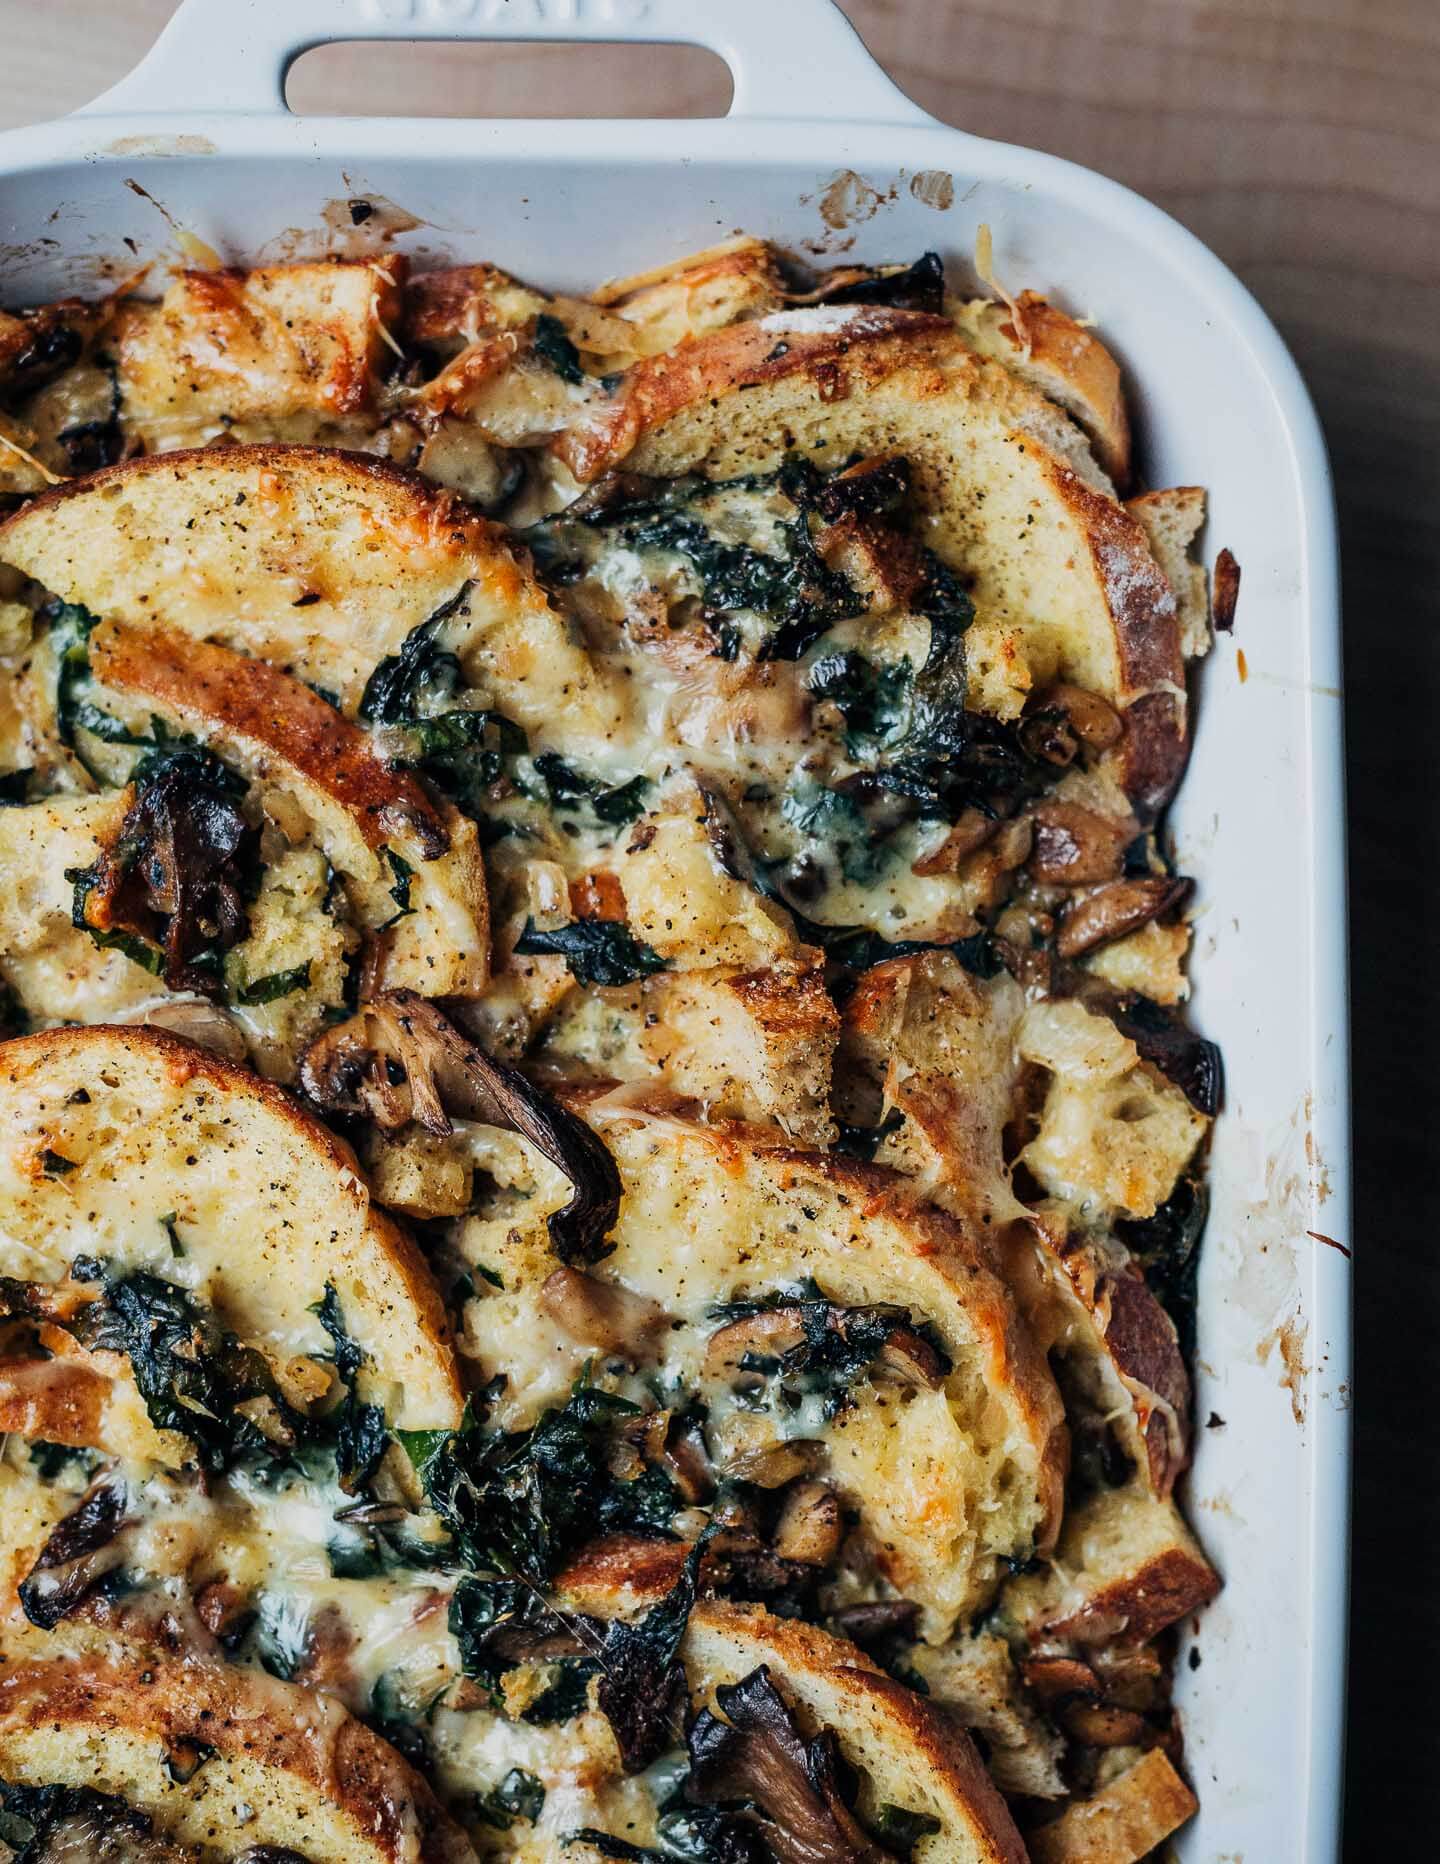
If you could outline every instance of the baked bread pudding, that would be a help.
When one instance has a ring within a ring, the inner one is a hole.
[[[1188,669],[1211,639],[1199,488],[1139,489],[1119,366],[1094,331],[1042,297],[956,297],[939,259],[808,273],[759,239],[741,239],[580,297],[550,294],[485,263],[410,274],[402,258],[147,274],[111,296],[0,314],[0,980],[0,1837],[14,1858],[326,1864],[635,1859],[740,1864],[1124,1864],[1158,1855],[1195,1808],[1169,1692],[1177,1629],[1220,1585],[1175,1500],[1190,1453],[1194,1289],[1220,1058],[1184,1018],[1192,890],[1162,832],[1189,747]]]

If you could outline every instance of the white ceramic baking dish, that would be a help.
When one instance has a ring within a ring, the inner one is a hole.
[[[1347,1025],[1339,642],[1333,509],[1323,444],[1307,394],[1273,327],[1235,278],[1175,221],[1111,182],[1048,156],[971,137],[929,119],[883,76],[829,0],[187,0],[148,59],[114,91],[66,121],[0,136],[0,301],[24,302],[95,285],[170,245],[154,203],[228,257],[282,256],[390,238],[422,260],[483,256],[550,285],[579,287],[749,229],[798,248],[893,260],[935,245],[963,271],[979,221],[993,228],[997,273],[1094,317],[1129,369],[1150,483],[1199,482],[1210,489],[1209,551],[1227,544],[1244,567],[1238,626],[1204,667],[1195,759],[1172,821],[1180,862],[1201,883],[1193,1013],[1224,1049],[1229,1091],[1213,1144],[1213,1209],[1202,1272],[1196,1457],[1189,1508],[1228,1584],[1189,1642],[1178,1686],[1201,1813],[1179,1846],[1184,1859],[1274,1864],[1330,1858],[1338,1847],[1346,1606],[1350,1288],[1348,1245]],[[730,116],[705,122],[298,120],[283,108],[283,73],[297,52],[326,40],[399,37],[679,41],[712,47],[736,80]],[[342,201],[363,194],[398,204],[354,231]]]

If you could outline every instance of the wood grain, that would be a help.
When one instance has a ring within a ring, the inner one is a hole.
[[[1355,1029],[1358,1346],[1364,1400],[1358,1409],[1349,1850],[1357,1858],[1420,1856],[1429,1849],[1440,1714],[1431,1680],[1440,1670],[1440,1604],[1427,1580],[1440,1540],[1440,1412],[1427,1380],[1440,1332],[1440,1251],[1423,1215],[1440,1111],[1440,1013],[1429,950],[1440,897],[1440,118],[1440,6],[1427,0],[940,0],[842,0],[872,48],[909,92],[941,118],[981,134],[1041,146],[1107,172],[1160,201],[1233,265],[1275,317],[1308,375],[1326,426],[1339,490],[1345,563]],[[495,114],[704,114],[725,108],[728,78],[698,52],[431,47],[377,57],[373,48],[329,50],[296,68],[291,99],[306,109]],[[0,0],[5,75],[0,124],[42,119],[91,97],[134,62],[172,11],[171,1]]]

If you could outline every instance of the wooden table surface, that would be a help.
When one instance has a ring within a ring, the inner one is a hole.
[[[1232,264],[1275,317],[1306,371],[1325,423],[1339,488],[1345,567],[1355,1034],[1358,1359],[1348,1855],[1360,1859],[1430,1854],[1440,1733],[1440,1606],[1433,1576],[1440,1547],[1440,1408],[1424,1367],[1440,1350],[1440,1249],[1421,1220],[1440,1111],[1440,996],[1424,952],[1440,901],[1440,72],[1440,4],[1427,0],[844,0],[847,11],[901,86],[940,118],[974,131],[1051,150],[1107,172],[1158,200]],[[597,97],[608,111],[684,115],[723,110],[729,79],[700,52],[502,48],[332,48],[303,61],[291,78],[297,106],[444,114],[593,114]],[[170,0],[0,0],[0,125],[44,119],[88,99],[132,65],[173,10]]]

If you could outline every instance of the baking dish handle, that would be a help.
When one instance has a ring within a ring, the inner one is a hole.
[[[715,51],[730,67],[734,83],[731,117],[901,122],[930,121],[882,71],[833,0],[184,0],[151,51],[134,71],[79,114],[272,114],[283,109],[287,69],[302,52],[329,42],[368,40],[470,40],[591,41],[694,44]]]

